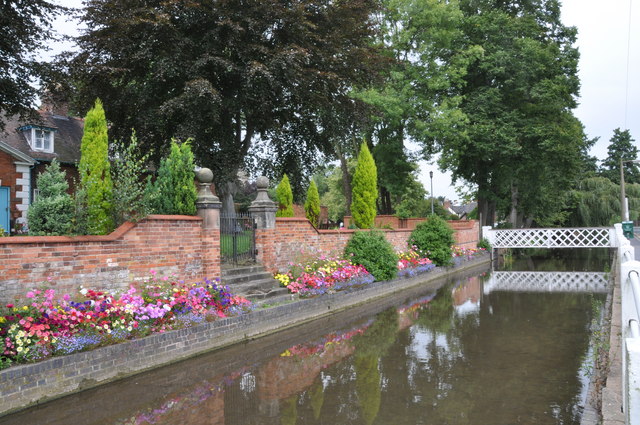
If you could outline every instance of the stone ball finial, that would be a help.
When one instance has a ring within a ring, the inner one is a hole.
[[[212,171],[208,168],[200,168],[196,173],[196,177],[199,182],[202,183],[211,183],[213,180],[213,175]]]
[[[257,178],[256,183],[257,189],[268,189],[269,184],[269,180],[268,178],[264,176],[261,176]]]

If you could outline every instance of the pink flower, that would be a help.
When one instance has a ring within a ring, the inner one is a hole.
[[[34,292],[32,291],[30,291],[26,293],[26,297],[29,298],[34,298],[35,296]]]

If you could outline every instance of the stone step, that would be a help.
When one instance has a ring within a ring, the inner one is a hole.
[[[222,277],[222,282],[227,285],[233,285],[241,283],[248,282],[254,280],[258,280],[273,279],[272,274],[267,272],[263,270],[264,271],[258,272],[258,271],[251,273],[239,274],[227,275]]]
[[[255,273],[260,272],[266,272],[263,266],[259,264],[255,264],[251,265],[239,266],[223,265],[221,272],[223,278],[225,277],[229,277],[237,275],[242,275]]]

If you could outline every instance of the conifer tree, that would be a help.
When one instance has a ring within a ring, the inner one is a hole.
[[[367,142],[363,142],[358,157],[357,167],[352,180],[352,198],[351,211],[354,223],[359,228],[369,228],[373,227],[376,214],[376,201],[378,192],[377,187],[377,169],[373,158],[366,143]]]
[[[308,188],[306,200],[304,206],[307,219],[312,223],[315,228],[319,227],[320,211],[320,199],[318,190],[314,180],[312,179]]]
[[[119,141],[114,144],[113,148],[115,153],[112,165],[112,178],[114,190],[114,219],[117,227],[126,221],[138,221],[149,213],[149,208],[146,202],[145,191],[145,183],[141,178],[144,174],[146,170],[146,163],[150,155],[149,152],[142,154],[139,149],[138,139],[135,131],[128,142]]]
[[[81,144],[81,156],[79,167],[81,189],[85,191],[86,197],[87,234],[106,234],[114,230],[113,211],[113,187],[110,172],[110,165],[108,159],[108,147],[107,124],[104,110],[101,101],[97,99],[94,106],[86,115],[84,125],[84,132]]]
[[[294,217],[293,204],[293,196],[288,176],[284,173],[282,180],[278,185],[276,189],[276,194],[279,205],[278,211],[276,213],[276,217]]]
[[[44,172],[37,177],[37,185],[39,192],[38,196],[34,203],[29,207],[28,214],[28,222],[31,235],[65,235],[71,233],[71,227],[74,210],[73,200],[67,192],[68,186],[65,176],[65,172],[61,170],[58,161],[54,159]]]
[[[171,150],[169,156],[163,159],[158,170],[158,176],[153,186],[153,190],[148,190],[147,194],[153,191],[154,195],[152,205],[153,210],[159,214],[195,215],[196,211],[195,203],[197,196],[197,192],[194,181],[195,177],[194,164],[194,159],[189,140],[180,144],[176,141],[172,139],[171,146]]]

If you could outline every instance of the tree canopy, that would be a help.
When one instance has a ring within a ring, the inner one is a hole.
[[[580,169],[585,138],[582,125],[573,115],[579,88],[577,72],[578,52],[574,45],[577,30],[560,22],[560,6],[558,0],[530,0],[522,2],[509,2],[494,0],[460,0],[460,6],[464,15],[462,27],[464,34],[462,47],[477,46],[482,48],[483,54],[470,64],[459,91],[463,98],[460,107],[466,118],[465,122],[440,140],[442,151],[441,165],[453,172],[454,177],[477,185],[479,208],[485,223],[492,223],[495,210],[510,214],[510,221],[517,226],[529,224],[533,221],[548,226],[561,220],[567,193]]]
[[[620,128],[616,128],[611,139],[608,148],[608,156],[602,163],[600,174],[618,185],[620,184],[620,161],[632,161],[637,160],[638,154],[638,149],[633,142],[636,141],[632,138],[629,130],[620,130]],[[640,183],[640,172],[637,165],[630,162],[623,163],[624,177],[626,183]]]
[[[44,49],[53,36],[51,25],[53,18],[66,9],[46,0],[7,0],[0,4],[0,112],[9,115],[19,114],[25,116],[31,109],[36,96],[36,90],[32,83],[46,75],[47,66],[42,61],[37,59],[38,50]],[[0,119],[0,130],[4,129],[4,122]]]
[[[158,155],[167,152],[167,140],[193,138],[193,151],[201,165],[212,168],[217,183],[234,180],[257,136],[265,144],[279,148],[295,146],[302,140],[309,145],[304,149],[316,149],[326,141],[318,124],[319,111],[329,108],[348,109],[355,106],[348,94],[352,87],[367,84],[373,74],[371,65],[376,49],[369,42],[372,31],[371,18],[376,2],[372,0],[334,2],[330,0],[305,0],[293,3],[282,0],[169,1],[151,0],[88,0],[82,21],[88,28],[78,41],[81,50],[69,63],[81,104],[97,96],[103,100],[112,124],[111,130],[115,138],[126,139],[132,127],[136,129],[141,146],[154,146]],[[296,150],[279,149],[281,154],[294,155]],[[279,155],[274,161],[281,161],[284,155]]]

